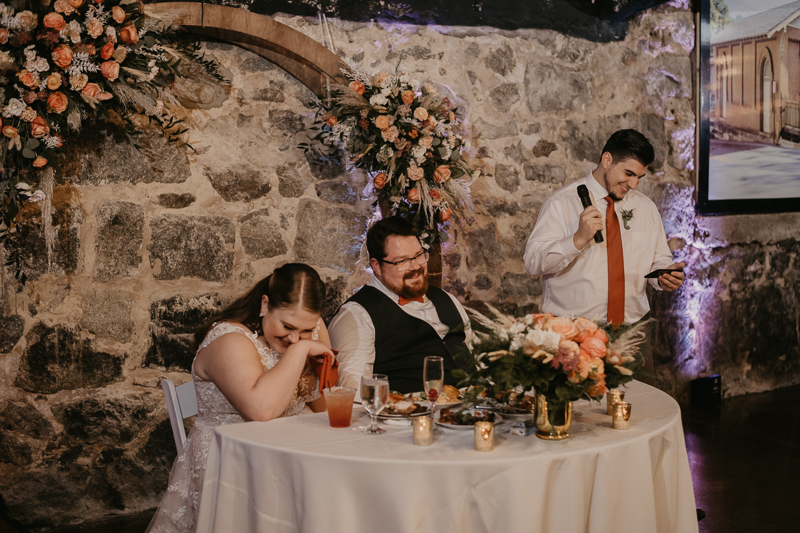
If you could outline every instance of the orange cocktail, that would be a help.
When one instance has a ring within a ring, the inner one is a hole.
[[[356,391],[352,388],[342,387],[324,388],[324,395],[326,402],[330,425],[338,428],[349,427],[351,423],[354,396]]]

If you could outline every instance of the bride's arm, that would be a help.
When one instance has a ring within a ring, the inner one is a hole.
[[[227,334],[215,340],[197,354],[194,365],[195,371],[202,379],[213,381],[235,409],[247,420],[267,421],[279,416],[284,412],[294,394],[308,355],[319,355],[330,352],[330,348],[317,341],[303,340],[289,347],[276,365],[268,371],[264,372],[258,352],[252,341],[242,334]]]
[[[330,348],[331,347],[331,343],[327,328],[321,318],[320,319],[316,334],[319,341]],[[324,412],[327,408],[324,395],[321,395],[318,399],[306,403],[313,412]]]

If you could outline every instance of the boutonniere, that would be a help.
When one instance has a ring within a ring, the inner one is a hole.
[[[626,230],[632,229],[628,226],[628,222],[633,219],[633,215],[634,209],[629,209],[631,210],[621,210],[622,215],[623,225]]]

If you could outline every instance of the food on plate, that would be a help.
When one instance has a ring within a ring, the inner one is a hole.
[[[391,403],[401,402],[406,400],[405,396],[399,393],[395,392],[390,392],[388,401]]]
[[[437,399],[437,404],[454,403],[459,401],[460,391],[455,387],[451,385],[443,385],[442,391],[440,395]]]
[[[517,396],[515,403],[503,404],[494,409],[496,411],[502,414],[510,414],[514,415],[516,414],[523,415],[532,414],[534,410],[534,405],[535,399],[533,396],[525,395],[521,397]]]
[[[445,408],[440,411],[441,415],[439,419],[440,423],[455,425],[473,425],[479,421],[484,421],[495,422],[496,414],[491,411],[472,411],[468,409],[463,409],[457,411]]]
[[[394,393],[390,393],[389,397],[389,401],[384,409],[381,413],[383,415],[394,415],[409,416],[415,413],[427,410],[427,406],[415,402],[402,395]]]

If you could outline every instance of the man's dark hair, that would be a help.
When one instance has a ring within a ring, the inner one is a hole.
[[[370,227],[367,233],[367,249],[370,257],[378,260],[382,260],[386,257],[385,244],[387,238],[391,236],[410,236],[419,237],[417,230],[411,223],[397,216],[391,216],[377,222]]]
[[[655,156],[653,147],[649,141],[644,135],[637,131],[632,129],[626,129],[615,132],[607,141],[602,150],[601,155],[607,152],[611,154],[615,163],[623,160],[633,158],[646,167],[650,165],[654,160]]]

